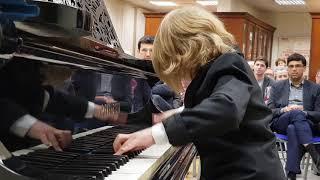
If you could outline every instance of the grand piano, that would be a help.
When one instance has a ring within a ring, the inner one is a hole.
[[[99,91],[112,96],[110,84],[105,82],[106,77],[119,77],[141,79],[153,83],[156,77],[149,62],[139,60],[125,53],[122,49],[103,1],[95,0],[56,0],[52,2],[42,1],[33,1],[15,0],[13,1],[0,1],[3,9],[7,8],[9,16],[1,16],[0,57],[0,66],[5,66],[7,62],[20,60],[32,63],[41,63],[46,69],[47,77],[56,77],[52,79],[48,78],[47,83],[59,88],[57,80],[64,79],[74,72],[79,71],[101,74],[99,81]],[[62,152],[58,152],[41,144],[34,146],[9,152],[6,147],[9,143],[0,144],[0,179],[13,180],[52,179],[66,179],[71,180],[94,179],[116,180],[121,179],[184,179],[188,169],[196,154],[196,150],[193,144],[182,147],[173,147],[169,144],[163,145],[155,145],[147,149],[118,156],[113,155],[112,143],[117,133],[130,133],[145,127],[145,125],[139,126],[136,122],[150,121],[138,116],[131,110],[125,108],[128,114],[128,125],[108,125],[73,135],[73,142]],[[22,13],[21,13],[21,9],[28,9]]]

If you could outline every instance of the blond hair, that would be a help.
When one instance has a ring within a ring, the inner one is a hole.
[[[153,64],[155,71],[161,79],[177,92],[182,90],[181,80],[186,79],[190,80],[194,78],[200,67],[224,53],[231,51],[233,51],[233,46],[235,43],[233,36],[225,30],[224,25],[217,17],[203,9],[198,7],[185,7],[183,8],[174,10],[165,16],[160,26],[155,38],[153,53]]]

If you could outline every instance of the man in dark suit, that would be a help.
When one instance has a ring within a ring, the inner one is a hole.
[[[262,57],[257,57],[259,58],[255,59],[253,67],[254,75],[262,91],[263,97],[265,101],[267,101],[269,97],[268,98],[269,94],[268,94],[269,89],[267,88],[270,88],[274,82],[274,80],[269,77],[265,75],[265,73],[268,67],[268,63],[266,59]]]
[[[320,118],[320,87],[311,81],[305,80],[303,76],[306,66],[306,59],[301,54],[294,53],[288,57],[287,62],[289,79],[277,82],[272,86],[270,100],[269,98],[268,106],[273,110],[273,117],[271,127],[273,130],[279,133],[288,135],[288,144],[287,155],[286,170],[288,173],[288,179],[296,179],[296,174],[300,173],[300,161],[306,149],[309,152],[318,169],[320,166],[320,155],[316,150],[314,145],[310,143],[314,135],[320,134],[319,126]]]

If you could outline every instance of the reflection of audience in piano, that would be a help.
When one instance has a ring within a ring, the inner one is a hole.
[[[143,130],[129,134],[119,134],[113,143],[114,149],[117,155],[136,150],[147,148],[154,144],[163,144],[169,142],[175,146],[185,145],[191,142],[195,144],[199,153],[201,162],[201,175],[203,179],[243,179],[280,180],[285,179],[281,163],[275,148],[275,138],[268,125],[271,119],[271,112],[266,106],[261,98],[261,91],[253,76],[249,67],[240,53],[233,49],[235,43],[232,35],[225,30],[223,23],[210,13],[200,8],[194,7],[186,7],[171,11],[162,21],[155,40],[152,60],[156,72],[161,79],[178,93],[182,90],[181,80],[191,80],[184,97],[185,107],[180,113],[173,113],[163,121]]]
[[[74,119],[89,118],[94,117],[102,121],[111,121],[118,118],[114,113],[107,111],[104,107],[88,101],[82,98],[69,95],[60,92],[47,85],[43,86],[43,75],[41,72],[42,64],[35,62],[30,62],[14,59],[0,69],[0,81],[4,86],[0,90],[0,102],[2,118],[1,134],[4,134],[0,139],[6,142],[6,136],[9,135],[9,131],[19,137],[29,137],[41,140],[42,143],[53,146],[57,151],[69,144],[71,140],[71,132],[57,129],[49,125],[44,123],[39,120],[40,114],[47,112],[66,117],[73,117]]]

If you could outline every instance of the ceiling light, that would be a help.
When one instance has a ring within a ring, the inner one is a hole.
[[[280,5],[305,5],[305,1],[303,0],[275,0],[276,3]]]
[[[158,6],[176,6],[178,5],[174,2],[170,1],[148,1],[152,4]]]
[[[205,6],[213,6],[218,5],[218,1],[216,0],[200,0],[195,2],[197,2],[197,3],[202,5]]]

